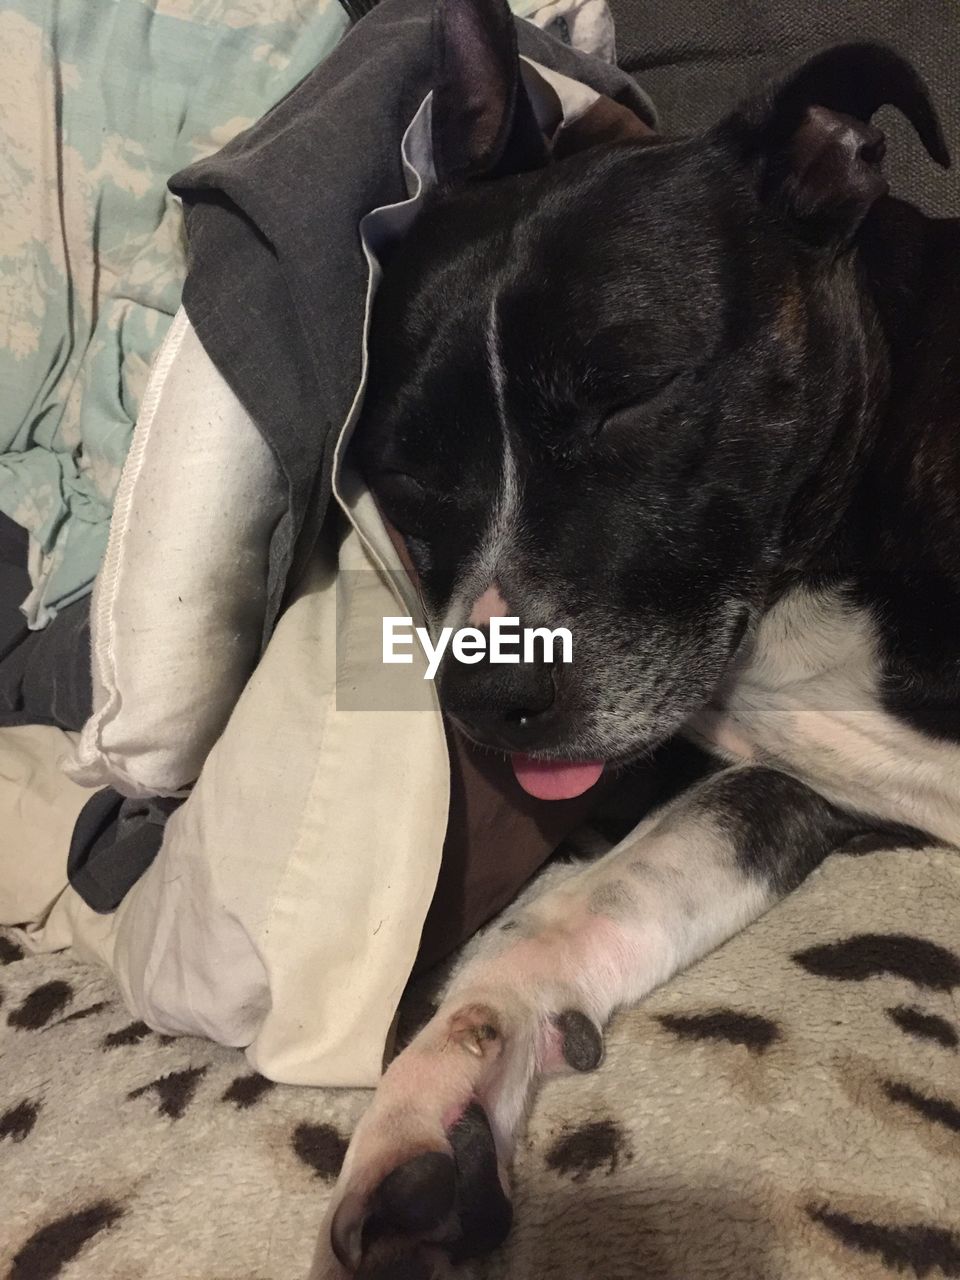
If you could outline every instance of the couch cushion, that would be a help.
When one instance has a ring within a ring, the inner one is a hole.
[[[956,92],[957,52],[960,47],[960,8],[951,0],[928,0],[920,7],[912,0],[846,0],[841,4],[798,4],[790,0],[759,4],[754,0],[727,0],[722,4],[707,4],[702,0],[610,0],[616,24],[619,63],[637,77],[657,104],[663,130],[670,137],[708,127],[766,78],[782,73],[792,62],[835,43],[873,39],[887,43],[912,60],[930,87],[950,146],[955,146],[960,133],[960,100]],[[887,169],[894,194],[919,204],[926,212],[938,216],[960,216],[960,171],[943,172],[929,159],[908,123],[892,108],[884,108],[876,118],[889,136]]]

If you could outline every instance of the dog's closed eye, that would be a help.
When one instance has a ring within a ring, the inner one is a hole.
[[[679,393],[692,381],[688,371],[677,370],[652,380],[643,391],[606,412],[598,422],[593,433],[593,438],[614,441],[627,435],[633,435],[643,422],[650,419],[675,402]]]
[[[450,495],[438,491],[425,480],[411,473],[386,467],[367,477],[379,505],[394,526],[401,532],[407,535],[423,534],[434,512],[443,507],[450,501]]]
[[[408,497],[421,499],[428,495],[429,489],[426,483],[418,477],[408,472],[395,469],[385,469],[378,472],[372,479],[374,485],[378,494],[390,494],[399,498]]]
[[[370,477],[371,486],[378,500],[388,512],[398,527],[402,527],[402,522],[398,517],[405,511],[412,512],[420,509],[430,493],[428,488],[421,479],[407,472],[391,469],[384,469]]]

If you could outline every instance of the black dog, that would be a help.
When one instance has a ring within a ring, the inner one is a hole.
[[[349,1273],[421,1276],[499,1242],[511,1221],[504,1168],[537,1075],[567,1064],[582,1070],[599,1064],[606,1018],[733,934],[800,882],[830,851],[855,839],[960,842],[960,230],[886,196],[883,135],[869,121],[881,104],[896,105],[939,165],[950,163],[936,114],[915,71],[890,50],[867,43],[828,50],[694,140],[639,136],[551,158],[520,79],[513,24],[503,0],[444,0],[432,124],[440,186],[389,263],[376,306],[362,464],[388,516],[407,538],[433,622],[484,626],[494,614],[516,614],[525,626],[569,627],[575,642],[573,664],[463,665],[447,655],[439,672],[444,708],[475,741],[511,753],[520,782],[540,795],[570,795],[681,731],[706,746],[723,765],[652,817],[605,858],[570,875],[485,939],[424,1031],[391,1066],[350,1147],[331,1216],[333,1250]]]

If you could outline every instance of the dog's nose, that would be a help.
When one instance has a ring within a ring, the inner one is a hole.
[[[481,741],[510,750],[522,750],[535,745],[551,718],[556,702],[552,663],[493,664],[486,660],[481,664],[469,665],[453,659],[445,663],[440,675],[439,692],[443,709],[459,722],[467,732]]]

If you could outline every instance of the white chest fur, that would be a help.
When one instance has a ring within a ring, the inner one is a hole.
[[[762,621],[751,656],[714,701],[691,725],[692,736],[729,762],[749,761],[778,767],[807,783],[831,801],[883,818],[913,825],[941,839],[960,846],[960,745],[931,738],[885,712],[878,697],[879,670],[874,626],[868,612],[848,605],[840,592],[796,591],[779,603]]]

